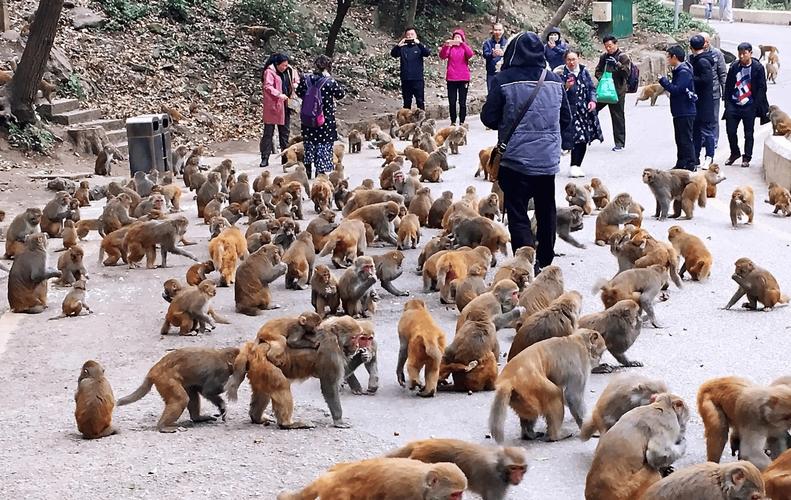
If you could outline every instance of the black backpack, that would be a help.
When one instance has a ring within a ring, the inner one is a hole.
[[[633,61],[630,65],[630,71],[629,75],[627,79],[627,93],[636,93],[639,86],[640,75],[640,71],[636,64]]]

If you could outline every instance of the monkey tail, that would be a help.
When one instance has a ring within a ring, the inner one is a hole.
[[[333,252],[336,245],[336,237],[333,235],[328,238],[328,239],[321,251],[319,256],[324,256],[328,255]]]
[[[502,443],[504,439],[504,428],[506,416],[506,412],[512,395],[512,387],[510,383],[504,383],[497,386],[493,403],[491,408],[489,420],[490,433],[497,443]]]
[[[593,283],[592,292],[595,296],[596,295],[603,290],[601,289],[608,284],[608,280],[602,278]]]
[[[238,398],[238,389],[243,381],[248,369],[249,359],[252,351],[255,347],[254,342],[246,342],[241,348],[239,353],[234,361],[234,369],[232,374],[226,383],[224,389],[229,400],[235,402]]]
[[[104,260],[105,252],[103,247],[100,243],[100,246],[98,254],[98,264],[100,265],[102,264]]]
[[[122,406],[130,404],[139,400],[145,396],[151,389],[153,385],[153,381],[147,375],[142,384],[132,393],[118,400],[116,404],[118,406]]]
[[[414,447],[412,443],[411,443],[383,455],[388,458],[410,458]]]
[[[703,187],[698,194],[698,206],[702,208],[706,207],[707,199],[707,189]]]
[[[582,441],[588,441],[592,437],[593,433],[597,430],[595,425],[593,419],[587,419],[583,424],[580,430],[580,437]]]
[[[445,285],[445,283],[450,283],[456,279],[456,274],[451,263],[450,262],[446,269],[441,269],[437,277],[437,282],[438,288],[443,288]]]

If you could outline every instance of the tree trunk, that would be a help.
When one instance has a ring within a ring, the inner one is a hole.
[[[575,0],[564,0],[563,2],[555,13],[550,20],[548,25],[543,31],[540,36],[542,40],[545,40],[548,35],[551,28],[559,26],[562,21],[575,2]]]
[[[417,10],[418,0],[410,0],[409,6],[406,13],[405,24],[405,28],[410,27],[414,27],[416,15]]]
[[[352,0],[337,0],[336,16],[329,30],[325,53],[328,56],[332,57],[335,50],[336,41],[342,27],[343,21],[352,3]]]
[[[40,0],[30,31],[29,39],[25,47],[17,69],[9,86],[11,112],[20,123],[35,123],[35,115],[34,106],[40,82],[45,71],[47,62],[53,45],[64,0]]]
[[[695,0],[683,0],[682,8],[683,12],[689,13],[691,8],[692,4],[698,2]]]
[[[4,32],[11,29],[11,26],[9,20],[9,9],[7,5],[7,0],[0,0],[0,33]]]

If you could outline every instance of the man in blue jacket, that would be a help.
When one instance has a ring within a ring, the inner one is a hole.
[[[762,123],[767,122],[768,107],[766,77],[765,69],[761,63],[752,56],[752,45],[745,42],[738,45],[738,59],[732,63],[726,79],[723,94],[723,98],[725,102],[725,114],[726,128],[730,149],[730,156],[724,165],[732,165],[741,158],[741,166],[746,168],[750,166],[754,142],[754,125],[756,117],[760,118]],[[744,146],[744,155],[741,154],[737,133],[740,120],[743,124],[745,137]]]
[[[419,109],[425,109],[424,94],[424,64],[423,59],[431,54],[429,49],[418,40],[416,30],[410,27],[405,30],[404,37],[391,49],[391,56],[400,59],[400,75],[404,108],[411,109],[413,96]]]
[[[559,76],[545,69],[544,45],[537,34],[525,31],[512,38],[506,49],[501,70],[495,77],[480,116],[483,125],[499,131],[499,140],[503,141],[508,130],[514,125],[545,70],[545,79],[526,115],[517,125],[501,159],[498,182],[504,193],[504,202],[513,251],[524,246],[538,247],[536,268],[541,269],[553,262],[556,233],[555,177],[558,172],[562,145],[570,149],[572,118],[563,83]],[[537,223],[537,235],[533,234],[527,205],[533,198]]]
[[[660,78],[659,82],[670,94],[670,103],[673,120],[677,150],[677,161],[674,168],[694,171],[698,162],[694,157],[693,128],[696,112],[695,101],[697,97],[694,91],[694,84],[692,68],[685,60],[684,50],[678,46],[672,46],[667,51],[667,62],[672,68],[672,82],[666,77]]]
[[[504,35],[503,25],[499,22],[492,25],[491,37],[483,42],[482,50],[486,65],[487,92],[491,90],[491,83],[497,71],[497,65],[501,60],[505,50],[508,40]]]

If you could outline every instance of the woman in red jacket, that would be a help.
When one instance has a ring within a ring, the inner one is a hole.
[[[267,167],[269,163],[269,156],[274,153],[273,148],[273,137],[276,125],[278,129],[280,150],[286,149],[289,140],[290,112],[288,101],[293,96],[299,82],[299,77],[297,71],[289,66],[289,57],[283,54],[276,53],[271,56],[266,63],[262,78],[263,91],[262,96],[264,130],[260,142],[261,167]]]
[[[451,125],[455,126],[457,121],[457,113],[456,104],[459,100],[459,123],[463,124],[466,117],[466,109],[467,95],[470,79],[469,61],[475,53],[466,42],[465,32],[461,29],[455,29],[453,33],[452,39],[445,41],[439,52],[439,57],[448,61],[447,65],[446,76],[449,104],[449,110]]]

